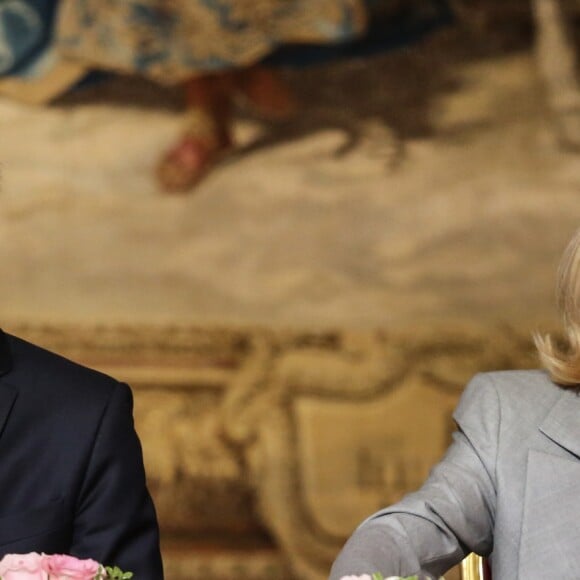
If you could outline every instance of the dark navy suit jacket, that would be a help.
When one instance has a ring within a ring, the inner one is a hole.
[[[133,426],[131,392],[129,387],[99,373],[92,371],[0,331],[0,557],[7,553],[43,552],[48,553],[68,553],[79,557],[90,558],[134,572],[136,580],[163,580],[163,575],[155,510],[146,486],[141,447]]]

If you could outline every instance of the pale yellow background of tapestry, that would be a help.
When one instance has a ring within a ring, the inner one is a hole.
[[[382,397],[366,402],[338,402],[303,399],[297,403],[298,450],[305,500],[318,525],[326,532],[339,536],[348,535],[367,516],[377,510],[398,500],[405,491],[418,488],[450,440],[451,421],[450,416],[457,398],[416,381]]]

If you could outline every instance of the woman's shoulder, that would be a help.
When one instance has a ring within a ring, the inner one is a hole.
[[[548,372],[540,369],[531,369],[529,370],[507,370],[486,372],[480,373],[473,378],[481,384],[481,383],[490,385],[497,393],[500,398],[511,397],[531,399],[535,396],[546,397],[557,397],[563,388],[553,382]]]
[[[542,390],[547,389],[552,390],[558,386],[554,384],[547,371],[540,369],[529,369],[527,370],[504,370],[485,372],[480,373],[476,376],[481,380],[493,383],[498,389],[511,391],[512,390],[521,390],[528,391],[532,389],[537,389]]]
[[[468,384],[462,396],[457,411],[461,414],[475,410],[480,413],[488,413],[507,418],[511,415],[529,418],[545,414],[545,409],[549,408],[564,394],[564,389],[553,382],[546,371],[537,369],[532,370],[520,370],[498,371],[478,373]]]

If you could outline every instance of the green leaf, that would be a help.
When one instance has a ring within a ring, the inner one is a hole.
[[[112,567],[107,565],[105,568],[107,575],[107,580],[129,580],[133,578],[133,572],[124,572],[117,566]]]

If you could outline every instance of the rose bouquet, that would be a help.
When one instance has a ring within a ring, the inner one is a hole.
[[[27,554],[7,554],[0,561],[0,580],[130,580],[134,575],[130,572],[124,572],[117,567],[105,566],[91,559],[81,559],[68,555],[49,555],[32,552]]]

